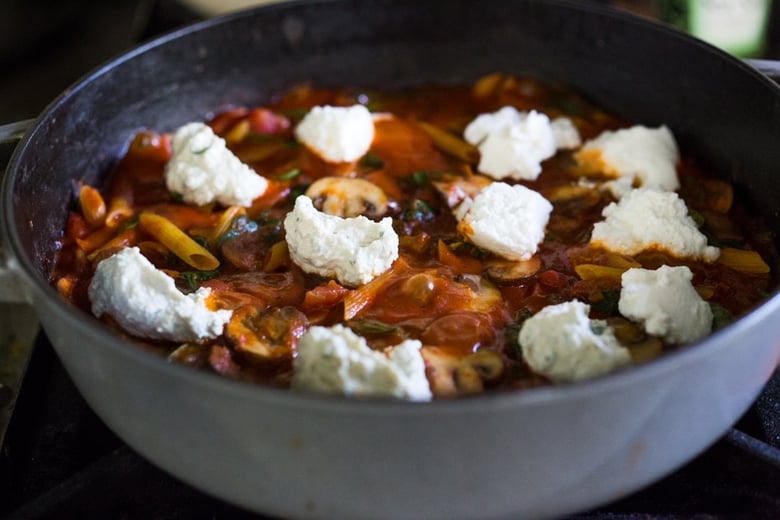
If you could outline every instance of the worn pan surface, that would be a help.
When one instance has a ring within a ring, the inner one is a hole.
[[[100,68],[54,100],[16,150],[2,189],[2,226],[10,266],[22,274],[46,332],[81,393],[106,423],[133,448],[170,473],[206,492],[259,512],[292,517],[363,518],[550,517],[588,508],[636,490],[682,465],[717,439],[751,403],[776,366],[780,355],[780,297],[775,293],[749,315],[697,345],[643,367],[584,384],[436,403],[370,402],[311,396],[249,386],[160,361],[109,333],[92,318],[65,304],[46,281],[75,178],[96,184],[116,160],[131,134],[143,126],[166,132],[188,121],[202,119],[227,104],[256,104],[288,86],[308,80],[317,85],[396,86],[427,83],[465,83],[491,71],[532,75],[573,85],[610,110],[647,125],[668,124],[684,147],[714,165],[775,231],[780,229],[778,170],[780,154],[780,89],[749,66],[686,36],[644,20],[567,1],[339,0],[275,5],[199,24],[144,45]]]

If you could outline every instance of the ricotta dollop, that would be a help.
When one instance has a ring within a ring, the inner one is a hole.
[[[628,350],[619,344],[612,329],[602,320],[592,320],[588,317],[589,305],[579,301],[571,301],[545,307],[523,323],[518,339],[524,359],[534,372],[544,376],[556,383],[572,382],[591,378],[608,373],[630,363],[630,355]]]
[[[418,401],[429,401],[433,396],[425,373],[425,364],[420,352],[421,344],[419,340],[406,340],[382,352],[373,350],[367,344],[365,338],[359,336],[350,329],[339,324],[329,327],[312,326],[299,340],[293,364],[292,388],[328,393],[335,393],[353,396],[385,396]]]
[[[547,115],[536,111],[522,112],[511,106],[506,106],[497,111],[477,116],[464,130],[464,139],[471,144],[478,146],[480,152],[479,171],[496,179],[535,180],[542,171],[541,163],[555,154],[557,149],[575,147],[579,145],[579,134],[570,120],[563,118],[553,124]]]
[[[225,140],[215,134],[209,126],[202,123],[196,122],[184,125],[174,133],[172,141],[172,156],[165,168],[165,179],[167,188],[172,192],[179,194],[185,203],[197,205],[204,205],[217,202],[225,206],[250,206],[254,199],[265,193],[268,186],[268,181],[245,164],[228,149]]]
[[[623,273],[621,279],[622,287],[618,306],[621,314],[634,321],[641,323],[647,333],[661,337],[668,343],[686,343],[698,340],[710,333],[712,324],[713,316],[710,306],[700,296],[692,285],[693,274],[687,266],[664,266],[654,270],[639,268],[632,268]]]
[[[348,107],[324,106],[315,106],[306,115],[295,129],[297,139],[326,161],[335,163],[355,161],[364,155],[369,149],[373,141],[375,131],[373,118],[368,109],[362,105],[355,105]]]
[[[621,198],[630,188],[635,186],[653,188],[664,191],[676,191],[680,185],[676,169],[679,158],[679,150],[669,127],[650,128],[640,125],[615,131],[605,131],[595,138],[586,142],[575,155],[576,160],[586,174],[600,174],[617,179],[608,183],[606,186],[616,198]]]
[[[501,182],[494,182],[481,190],[473,199],[467,198],[453,211],[458,221],[457,229],[465,237],[476,245],[505,258],[513,260],[527,260],[535,254],[539,244],[544,238],[546,226],[553,208],[551,203],[537,192],[521,185],[511,185]]]
[[[151,339],[177,341],[197,341],[203,339],[213,339],[221,334],[226,323],[230,320],[232,312],[228,310],[211,310],[207,304],[211,289],[203,288],[186,296],[176,288],[174,280],[154,266],[136,247],[123,249],[98,263],[94,276],[88,289],[92,312],[97,318],[107,313],[126,331],[132,335]]]
[[[709,262],[715,261],[720,253],[718,247],[707,246],[707,237],[697,229],[695,222],[689,215],[685,202],[675,192],[665,192],[647,188],[639,188],[629,191],[620,201],[611,203],[601,211],[606,220],[594,224],[590,244],[595,246],[626,255],[634,255],[646,250],[660,250],[680,258],[700,259]]]
[[[392,218],[386,217],[377,223],[363,216],[344,218],[323,213],[314,207],[311,199],[303,195],[297,198],[293,210],[286,217],[284,223],[287,244],[292,260],[306,272],[337,279],[342,284],[355,287],[364,284],[386,271],[398,257],[399,238],[392,226]]]

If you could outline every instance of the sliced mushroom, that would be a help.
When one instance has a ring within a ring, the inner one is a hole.
[[[436,397],[450,397],[480,393],[484,390],[486,385],[497,381],[504,375],[504,363],[498,354],[490,350],[482,349],[462,357],[455,356],[437,347],[425,346],[421,351],[427,365],[427,374],[432,392]]]
[[[662,353],[663,345],[661,339],[647,334],[636,324],[623,317],[611,317],[606,320],[609,326],[611,326],[618,341],[629,350],[633,363],[643,363],[651,360],[657,357]]]
[[[383,190],[376,185],[363,179],[340,177],[323,177],[311,184],[305,193],[312,200],[315,207],[328,214],[343,217],[355,217],[361,215],[369,217],[377,217],[383,215],[387,209],[387,197]]]
[[[503,376],[504,370],[504,364],[502,359],[496,352],[485,349],[480,349],[475,352],[461,359],[460,366],[469,366],[478,374],[483,382],[490,383],[496,382]]]
[[[499,281],[511,281],[521,279],[532,275],[539,271],[541,267],[541,261],[538,256],[534,256],[527,260],[517,261],[502,259],[495,259],[485,262],[486,270],[487,274],[491,279]]]
[[[237,354],[245,355],[256,361],[287,361],[291,358],[298,339],[305,331],[308,325],[308,320],[303,313],[292,307],[273,308],[265,311],[255,306],[247,305],[234,311],[231,319],[225,329],[225,335]]]

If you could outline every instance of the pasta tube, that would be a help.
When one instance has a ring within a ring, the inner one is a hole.
[[[169,249],[172,253],[189,265],[199,270],[215,270],[221,262],[207,250],[167,219],[161,216],[150,213],[142,213],[139,217],[139,226],[163,245]]]

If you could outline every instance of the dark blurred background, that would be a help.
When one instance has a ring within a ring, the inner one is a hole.
[[[3,0],[0,12],[0,87],[0,124],[36,117],[56,96],[89,71],[138,43],[181,24],[201,19],[201,14],[173,0]]]
[[[208,3],[203,0],[196,2],[184,0],[3,0],[0,20],[0,124],[36,117],[57,95],[89,71],[136,44],[180,25],[201,19],[223,9],[229,2],[210,2],[216,6],[209,11],[193,5]],[[661,4],[685,0],[590,0],[598,3],[607,4],[651,17],[658,17]],[[780,30],[778,1],[775,1],[770,18],[766,45],[759,57],[780,59]]]

